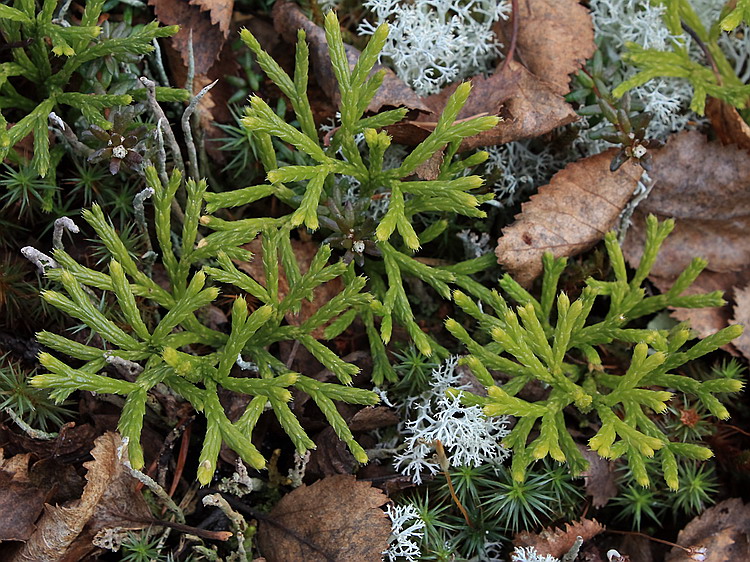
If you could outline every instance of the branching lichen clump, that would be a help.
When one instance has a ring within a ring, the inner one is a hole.
[[[474,286],[470,292],[480,303],[460,291],[454,292],[454,301],[470,316],[477,320],[480,328],[492,341],[482,346],[453,318],[445,323],[449,331],[469,348],[466,364],[487,388],[486,398],[462,392],[464,403],[482,405],[487,416],[513,415],[518,421],[503,443],[513,450],[512,475],[521,482],[530,463],[548,456],[560,462],[567,462],[574,474],[580,474],[588,465],[571,435],[565,419],[565,409],[570,407],[591,418],[595,433],[587,444],[602,457],[613,459],[624,457],[638,484],[649,485],[645,462],[656,455],[660,462],[667,485],[673,490],[679,487],[677,456],[706,461],[713,453],[700,444],[670,441],[652,415],[664,412],[674,391],[693,398],[719,420],[729,418],[729,413],[716,394],[738,392],[744,384],[735,378],[718,378],[701,382],[674,371],[683,365],[725,345],[742,333],[742,325],[732,325],[689,346],[691,331],[682,323],[668,331],[628,328],[629,322],[669,307],[699,308],[724,305],[720,293],[682,295],[707,264],[696,257],[665,294],[647,297],[642,285],[655,261],[660,246],[675,224],[671,219],[660,224],[652,215],[647,222],[647,239],[641,263],[632,278],[628,281],[624,258],[613,232],[604,238],[615,276],[614,281],[589,280],[580,297],[572,303],[565,293],[555,295],[559,278],[567,261],[546,255],[541,297],[539,301],[506,274],[499,285],[519,305],[514,311],[499,293]],[[625,373],[610,373],[603,367],[597,347],[617,341],[634,345],[631,361]],[[544,400],[529,401],[518,396],[526,386],[536,380],[549,390]],[[604,318],[592,321],[591,312],[598,297],[609,297],[609,310]],[[507,383],[498,386],[488,369],[497,370],[511,377]]]

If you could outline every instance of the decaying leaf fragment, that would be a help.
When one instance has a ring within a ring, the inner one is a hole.
[[[515,547],[534,547],[539,554],[543,556],[548,554],[556,558],[560,558],[572,548],[579,535],[585,542],[604,531],[604,526],[594,519],[583,519],[565,524],[565,529],[549,527],[537,533],[525,531],[516,534],[513,543]]]
[[[576,255],[590,248],[601,239],[607,231],[611,230],[621,212],[633,193],[643,170],[636,163],[627,162],[615,172],[610,172],[610,163],[614,152],[611,150],[570,164],[553,176],[549,184],[540,188],[538,193],[522,206],[522,211],[511,225],[503,230],[503,236],[499,238],[496,253],[499,263],[520,283],[527,286],[543,272],[542,255],[549,250],[556,257]]]
[[[694,518],[678,535],[676,543],[689,548],[702,547],[706,549],[704,562],[718,562],[750,560],[750,505],[745,505],[741,498],[730,498],[706,510],[699,516]],[[666,562],[688,562],[698,558],[691,558],[690,554],[681,549],[673,548],[665,558]]]
[[[31,453],[16,455],[8,459],[3,458],[3,450],[0,448],[0,541],[20,541],[27,540],[31,535],[34,529],[34,523],[42,511],[48,490],[41,489],[30,482],[28,471]]]
[[[149,0],[148,4],[153,6],[158,20],[165,25],[180,25],[180,30],[171,40],[174,47],[180,54],[184,65],[188,67],[189,55],[189,39],[191,30],[193,37],[192,46],[194,57],[196,75],[205,75],[218,59],[224,43],[228,36],[234,0]]]
[[[270,514],[271,522],[261,522],[258,538],[261,551],[267,562],[295,560],[314,562],[334,560],[338,562],[380,562],[382,552],[387,548],[391,525],[385,513],[380,507],[388,501],[386,496],[368,482],[357,481],[353,475],[338,475],[323,479],[310,486],[301,486],[283,497]]]
[[[723,144],[735,144],[746,151],[750,152],[750,127],[735,108],[726,102],[709,96],[706,107],[706,114],[710,121],[718,137]]]
[[[546,133],[555,128],[574,122],[578,118],[570,105],[546,83],[534,75],[519,63],[512,61],[502,72],[498,71],[488,77],[479,75],[471,78],[472,92],[467,102],[458,115],[458,120],[487,115],[499,115],[503,119],[496,127],[465,139],[461,143],[460,150],[470,150],[482,146],[495,145],[525,138],[531,138]],[[445,88],[439,93],[423,98],[431,110],[431,114],[423,114],[412,120],[402,122],[387,128],[397,143],[413,145],[423,141],[435,127],[437,120],[451,94],[455,91],[457,83]]]
[[[81,560],[94,549],[91,540],[98,531],[106,527],[120,527],[126,529],[141,529],[146,525],[134,521],[151,519],[151,514],[141,494],[134,489],[137,482],[129,473],[118,456],[118,449],[122,448],[122,440],[116,433],[108,432],[97,439],[92,454],[94,460],[83,465],[88,471],[86,477],[87,483],[80,499],[62,506],[45,505],[45,512],[37,525],[37,529],[17,554],[8,562],[71,561]]]
[[[604,507],[610,499],[616,496],[618,492],[615,473],[615,463],[610,460],[600,456],[595,452],[580,444],[578,446],[583,456],[588,462],[589,466],[582,474],[584,477],[586,495],[592,497],[592,506],[598,509]]]
[[[531,73],[549,85],[551,90],[558,95],[566,95],[569,91],[570,75],[580,69],[587,59],[593,55],[595,49],[593,25],[588,10],[576,0],[518,0],[518,25],[517,46],[518,58]],[[503,42],[506,46],[510,44],[512,29],[512,20],[502,21],[501,27]]]
[[[750,245],[747,234],[750,230],[750,160],[745,151],[734,145],[724,146],[718,142],[710,142],[698,132],[684,132],[672,137],[664,147],[653,151],[653,167],[651,175],[656,182],[652,192],[636,209],[623,249],[626,258],[633,267],[639,263],[645,237],[645,217],[651,213],[662,219],[674,217],[675,229],[663,244],[659,257],[648,278],[662,291],[669,289],[681,271],[697,256],[708,260],[708,266],[687,293],[723,290],[730,299],[734,286],[746,286],[750,280]],[[726,326],[730,312],[728,309],[680,309],[673,314],[680,320],[689,319],[693,328],[703,337]]]

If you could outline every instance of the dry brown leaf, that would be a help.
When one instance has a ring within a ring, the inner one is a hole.
[[[535,137],[572,122],[578,118],[570,105],[547,84],[535,76],[519,63],[512,61],[507,68],[488,77],[479,75],[471,78],[472,92],[457,119],[466,119],[480,115],[498,115],[503,119],[496,127],[463,140],[459,150],[469,150],[482,146],[501,144],[525,138]],[[388,132],[392,134],[395,142],[408,145],[418,144],[433,130],[437,122],[437,117],[442,111],[449,97],[458,85],[454,84],[435,94],[423,99],[432,110],[432,114],[419,116],[415,119],[388,127]]]
[[[582,445],[578,445],[580,451],[589,464],[587,469],[583,473],[585,483],[586,495],[592,497],[592,506],[597,509],[605,506],[611,498],[617,495],[618,491],[615,475],[615,466],[613,462],[600,456],[595,452]]]
[[[297,4],[285,1],[277,1],[272,10],[275,28],[293,46],[297,41],[297,29],[304,29],[309,44],[314,76],[326,95],[337,104],[340,98],[337,82],[331,64],[324,30],[309,20],[302,12]],[[403,107],[428,112],[429,108],[394,72],[380,65],[376,65],[374,71],[384,70],[385,74],[382,86],[368,106],[367,111],[376,112],[385,107]],[[345,45],[346,55],[352,68],[357,61],[361,52],[349,45]]]
[[[211,24],[218,25],[225,38],[229,36],[229,30],[233,12],[234,0],[190,0],[188,4],[199,7],[201,11],[209,13]]]
[[[94,460],[83,465],[88,471],[86,477],[87,483],[80,499],[62,506],[45,505],[45,512],[38,524],[37,529],[17,554],[8,562],[71,561],[81,560],[94,549],[91,539],[95,533],[106,527],[120,527],[128,529],[139,529],[145,526],[132,520],[150,520],[151,514],[141,494],[135,490],[136,482],[125,468],[118,456],[118,448],[122,448],[122,441],[118,434],[109,432],[98,438],[91,453]]]
[[[516,534],[513,543],[515,547],[534,547],[539,554],[543,556],[548,554],[559,559],[571,549],[578,536],[582,537],[585,542],[604,531],[604,526],[594,519],[583,519],[565,524],[565,529],[548,527],[538,533],[533,533],[525,531]]]
[[[746,151],[750,151],[750,127],[735,108],[724,101],[709,97],[706,107],[706,114],[710,121],[717,136],[723,144],[736,144]]]
[[[275,524],[261,520],[258,536],[260,550],[269,562],[300,560],[311,562],[334,560],[338,562],[380,562],[382,552],[387,548],[391,525],[385,513],[380,507],[388,501],[386,496],[368,482],[357,481],[353,475],[338,475],[321,480],[310,486],[302,486],[283,497],[269,515]]]
[[[196,75],[206,75],[218,58],[229,32],[229,23],[233,6],[233,0],[192,0],[188,3],[184,0],[148,0],[149,5],[153,6],[158,20],[165,25],[180,25],[180,30],[171,39],[171,44],[180,54],[184,66],[188,67],[189,55],[189,39],[191,30],[193,39],[192,44]]]
[[[732,322],[742,324],[746,328],[740,337],[733,341],[733,345],[743,354],[746,359],[750,359],[750,285],[735,291],[734,296],[735,303],[734,310],[734,316]]]
[[[314,288],[312,301],[302,300],[300,311],[297,315],[290,311],[285,314],[285,318],[290,325],[299,326],[321,307],[343,289],[342,279],[338,277]],[[253,253],[253,259],[249,262],[236,262],[238,268],[251,276],[261,284],[265,286],[265,274],[262,262],[262,247],[260,238],[257,238],[243,247]],[[314,256],[320,246],[311,240],[304,241],[292,239],[292,247],[302,274],[307,272]],[[287,279],[282,269],[279,280],[279,298],[283,300],[289,291],[289,287]],[[324,327],[321,326],[312,333],[313,337],[322,338]]]
[[[393,410],[385,406],[368,406],[357,411],[348,422],[350,429],[357,432],[367,431],[395,425],[400,421],[399,415]]]
[[[672,311],[671,316],[679,321],[689,321],[692,328],[701,339],[726,327],[730,322],[732,311],[729,306],[720,307],[693,309],[679,308]],[[747,283],[750,278],[750,267],[734,272],[727,272],[719,273],[708,270],[704,270],[693,285],[682,294],[686,295],[711,292],[718,290],[724,291],[726,299],[733,299],[734,287],[741,286]],[[672,285],[675,279],[657,277],[648,277],[662,292],[667,291]],[[724,348],[728,352],[736,354],[734,342]]]
[[[522,206],[522,211],[515,222],[505,229],[496,249],[497,260],[520,284],[527,286],[543,271],[541,257],[549,250],[555,257],[572,256],[589,249],[603,237],[614,225],[616,220],[634,191],[643,170],[635,163],[627,162],[614,173],[609,169],[614,149],[576,162],[554,175],[549,184],[540,188],[538,193]]]
[[[708,509],[688,523],[684,529],[679,532],[676,543],[686,547],[704,546],[707,550],[704,562],[750,561],[750,505],[745,505],[740,498],[730,498]],[[696,559],[683,550],[675,547],[664,559],[668,562],[688,562]]]
[[[626,259],[635,267],[640,261],[645,239],[645,217],[652,213],[662,220],[671,217],[675,219],[675,229],[663,244],[659,257],[649,277],[661,291],[669,289],[677,277],[695,256],[708,259],[708,266],[686,294],[723,289],[730,298],[733,287],[747,285],[750,280],[750,246],[747,235],[750,224],[750,162],[745,151],[735,146],[724,146],[718,142],[710,142],[697,132],[684,132],[671,138],[665,147],[653,151],[654,158],[652,176],[656,183],[650,195],[637,208],[623,248]],[[673,314],[680,320],[688,319],[702,337],[726,326],[731,310],[725,309],[680,309]]]
[[[551,86],[553,92],[560,95],[566,95],[569,91],[570,75],[580,69],[587,59],[593,55],[595,49],[593,24],[588,11],[576,0],[518,0],[518,20],[517,51],[519,59],[530,72]],[[509,46],[512,23],[511,19],[504,21],[501,27],[504,37],[504,44]]]
[[[45,499],[49,490],[38,487],[29,481],[28,467],[31,455],[29,453],[16,455],[7,459],[3,458],[3,452],[0,448],[0,541],[26,541],[32,534],[35,527],[35,522],[43,510]]]
[[[672,137],[664,147],[653,151],[653,170],[651,174],[656,183],[649,197],[642,202],[636,210],[624,249],[629,260],[634,263],[639,261],[645,238],[645,218],[649,213],[661,218],[675,217],[675,228],[662,247],[662,252],[652,271],[654,276],[674,279],[695,256],[702,256],[709,260],[709,270],[717,272],[737,271],[750,262],[750,246],[747,235],[750,224],[750,160],[745,152],[734,146],[724,146],[717,142],[708,142],[704,136],[696,132],[684,132]]]

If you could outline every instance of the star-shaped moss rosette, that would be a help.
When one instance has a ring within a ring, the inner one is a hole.
[[[364,254],[380,257],[382,253],[374,240],[376,225],[372,217],[366,214],[366,201],[360,199],[355,203],[349,202],[341,203],[340,191],[336,193],[324,203],[329,210],[330,216],[319,216],[320,223],[333,232],[324,240],[333,248],[345,250],[343,260],[347,265],[353,261],[361,268],[364,264]]]
[[[106,130],[95,124],[91,125],[87,132],[98,141],[106,145],[96,150],[88,157],[88,161],[94,163],[109,160],[109,172],[113,175],[118,173],[123,163],[131,169],[137,168],[143,162],[143,156],[138,150],[139,145],[145,140],[145,136],[148,130],[145,125],[134,125],[131,113],[124,110],[112,112],[113,126],[111,130]]]

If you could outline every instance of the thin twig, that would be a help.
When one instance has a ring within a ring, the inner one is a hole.
[[[50,433],[30,427],[15,411],[8,407],[7,407],[3,411],[11,417],[11,418],[27,435],[33,439],[44,440],[51,440],[57,438],[59,434],[57,433]]]
[[[191,177],[197,181],[199,178],[199,172],[197,162],[197,153],[191,129],[190,120],[198,104],[205,94],[213,88],[217,84],[218,80],[216,80],[205,87],[196,95],[192,98],[187,108],[183,114],[181,121],[187,147],[188,155],[188,163]]]
[[[204,506],[211,506],[218,507],[227,517],[230,521],[237,535],[238,549],[237,553],[240,562],[247,562],[247,554],[244,545],[244,533],[247,528],[247,524],[244,518],[230,506],[226,499],[219,493],[215,493],[203,497],[202,502]]]
[[[49,117],[50,122],[54,125],[52,129],[55,133],[59,132],[64,140],[69,144],[73,151],[78,153],[87,158],[94,152],[94,150],[82,143],[70,126],[65,123],[63,119],[58,116],[55,112],[50,112]]]
[[[131,518],[126,515],[122,515],[123,519],[137,523],[146,524],[170,528],[184,533],[194,535],[204,539],[225,541],[232,537],[232,533],[228,531],[212,531],[179,523],[166,521],[155,519],[139,519]]]
[[[701,39],[695,31],[683,21],[681,21],[681,27],[697,44],[701,49],[709,64],[710,65],[720,87],[723,83],[722,77],[719,71],[715,61],[706,44]]]
[[[189,416],[184,419],[176,426],[172,429],[165,439],[158,457],[158,464],[157,481],[161,487],[166,487],[166,476],[169,458],[175,443],[183,433],[188,425],[196,418],[193,416]],[[170,492],[170,496],[174,495]]]
[[[688,553],[694,552],[694,548],[685,547],[680,545],[663,539],[659,539],[648,535],[647,534],[634,531],[626,531],[610,529],[609,528],[604,531],[606,532],[624,535],[629,536],[634,536],[643,537],[655,542],[678,548]]]
[[[473,529],[473,525],[466,509],[457,496],[449,472],[450,464],[441,441],[436,439],[433,444],[434,444],[439,464],[447,482],[450,494],[452,498],[462,514],[469,527]]]
[[[156,98],[156,94],[155,90],[156,86],[155,82],[144,76],[139,78],[141,82],[146,88],[149,105],[159,123],[163,119],[164,126],[163,131],[173,153],[175,165],[184,176],[185,172],[184,162],[175,136],[163,111]]]
[[[174,513],[177,518],[179,523],[184,524],[185,521],[184,514],[174,501],[158,483],[150,477],[142,472],[132,467],[129,461],[123,460],[123,464],[128,470],[132,476],[145,485],[166,505],[168,509]],[[123,447],[127,447],[125,443]]]
[[[500,74],[502,74],[514,58],[519,30],[519,23],[520,19],[519,17],[518,0],[511,0],[511,25],[512,23],[511,40],[510,45],[504,61],[500,69]]]

